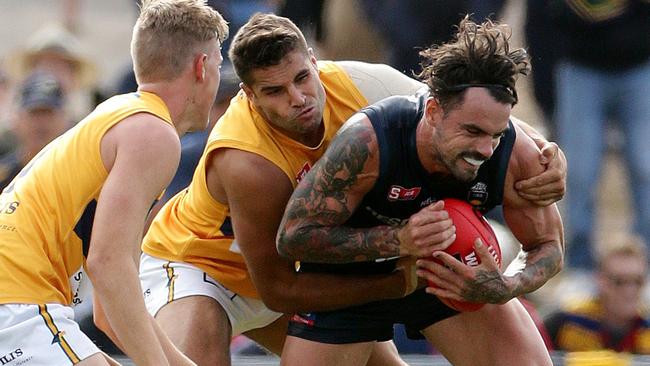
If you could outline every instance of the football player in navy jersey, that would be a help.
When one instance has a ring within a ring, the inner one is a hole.
[[[390,339],[394,323],[403,323],[411,335],[422,335],[454,365],[551,365],[551,359],[532,320],[516,297],[540,287],[561,269],[563,261],[563,226],[556,204],[540,207],[518,194],[514,182],[539,174],[545,168],[536,157],[539,151],[532,139],[511,119],[511,108],[517,101],[515,83],[518,75],[529,72],[529,60],[525,50],[509,48],[509,27],[487,21],[478,25],[466,18],[460,24],[454,41],[421,51],[425,61],[420,77],[428,86],[428,91],[409,97],[390,97],[363,109],[349,119],[340,130],[325,154],[298,185],[289,202],[278,235],[277,247],[281,255],[301,262],[301,270],[340,273],[380,273],[393,270],[396,258],[408,256],[418,257],[419,275],[436,285],[420,289],[401,299],[379,301],[335,311],[298,314],[292,319],[283,353],[283,365],[363,365],[375,342]],[[484,212],[502,204],[507,225],[522,245],[522,268],[514,274],[505,275],[479,239],[473,244],[482,264],[475,267],[466,266],[444,251],[456,239],[455,229],[441,199],[446,197],[465,199]],[[478,311],[459,313],[443,304],[436,296],[487,304]],[[426,259],[434,255],[442,264]]]

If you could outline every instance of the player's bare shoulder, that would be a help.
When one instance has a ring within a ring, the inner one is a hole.
[[[264,178],[270,175],[274,175],[283,176],[282,170],[272,162],[266,158],[256,153],[235,148],[223,147],[211,151],[209,159],[214,168],[222,172],[221,175],[225,175],[225,172],[230,172],[234,175],[242,177]],[[250,173],[255,172],[255,174]]]
[[[426,85],[412,78],[385,64],[376,64],[357,61],[337,61],[336,64],[343,68],[362,94],[368,101],[371,104],[392,95],[411,95]]]
[[[156,161],[166,161],[177,165],[180,158],[180,138],[174,127],[159,117],[149,113],[137,113],[127,117],[109,129],[102,138],[101,145],[101,153],[103,162],[109,171],[117,152],[143,158],[148,156],[156,157]]]
[[[281,194],[288,197],[293,189],[291,183],[282,169],[266,158],[258,154],[234,148],[220,148],[210,152],[207,175],[209,189],[214,198],[223,203],[227,203],[231,199],[237,197],[250,197],[256,194]]]

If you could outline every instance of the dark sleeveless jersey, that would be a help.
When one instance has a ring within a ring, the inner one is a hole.
[[[452,197],[467,201],[484,213],[502,203],[505,177],[516,134],[511,121],[497,148],[491,158],[482,164],[475,179],[470,182],[461,182],[450,176],[434,175],[429,174],[422,165],[418,156],[416,146],[416,132],[417,126],[423,115],[427,94],[408,97],[400,96],[390,97],[361,110],[370,120],[375,131],[380,151],[380,161],[379,176],[373,188],[365,196],[353,214],[344,225],[358,228],[385,225],[398,226],[406,223],[409,218],[426,206],[441,199]],[[369,262],[342,264],[323,264],[301,263],[301,270],[355,273],[381,273],[394,269],[394,260],[388,259],[375,262]]]

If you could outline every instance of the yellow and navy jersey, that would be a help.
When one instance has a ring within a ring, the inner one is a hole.
[[[638,316],[631,321],[630,328],[622,332],[612,332],[605,324],[604,319],[606,315],[601,302],[597,299],[585,299],[570,303],[560,311],[551,315],[544,322],[555,349],[559,351],[574,352],[592,351],[608,349],[618,352],[625,352],[637,354],[650,354],[650,321],[647,316],[647,312],[643,308],[639,309]]]
[[[200,268],[230,290],[246,297],[259,297],[250,278],[243,258],[234,239],[228,206],[213,199],[208,190],[206,180],[206,161],[211,152],[221,148],[233,148],[257,154],[267,159],[284,171],[294,187],[323,154],[339,128],[344,122],[362,107],[367,105],[367,101],[344,71],[333,62],[323,61],[318,63],[319,76],[326,92],[326,102],[323,115],[325,131],[322,141],[315,147],[309,147],[289,138],[270,126],[254,108],[244,93],[240,91],[211,133],[190,185],[187,189],[180,192],[167,203],[155,218],[143,242],[143,251],[153,256],[172,261],[191,263]]]
[[[70,305],[74,295],[70,285],[71,278],[84,264],[90,241],[93,220],[98,196],[108,173],[101,158],[100,145],[104,134],[112,127],[130,115],[143,112],[152,114],[172,125],[167,105],[153,93],[139,92],[116,96],[99,105],[95,110],[71,129],[53,141],[40,151],[4,190],[0,196],[0,290],[0,303],[55,303]]]

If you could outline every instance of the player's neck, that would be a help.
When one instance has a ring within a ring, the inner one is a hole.
[[[165,103],[177,133],[181,136],[185,134],[190,128],[193,122],[191,119],[187,118],[188,102],[191,98],[186,86],[182,82],[182,78],[177,78],[176,80],[163,82],[159,82],[143,83],[139,86],[138,90],[152,93],[156,95]]]

